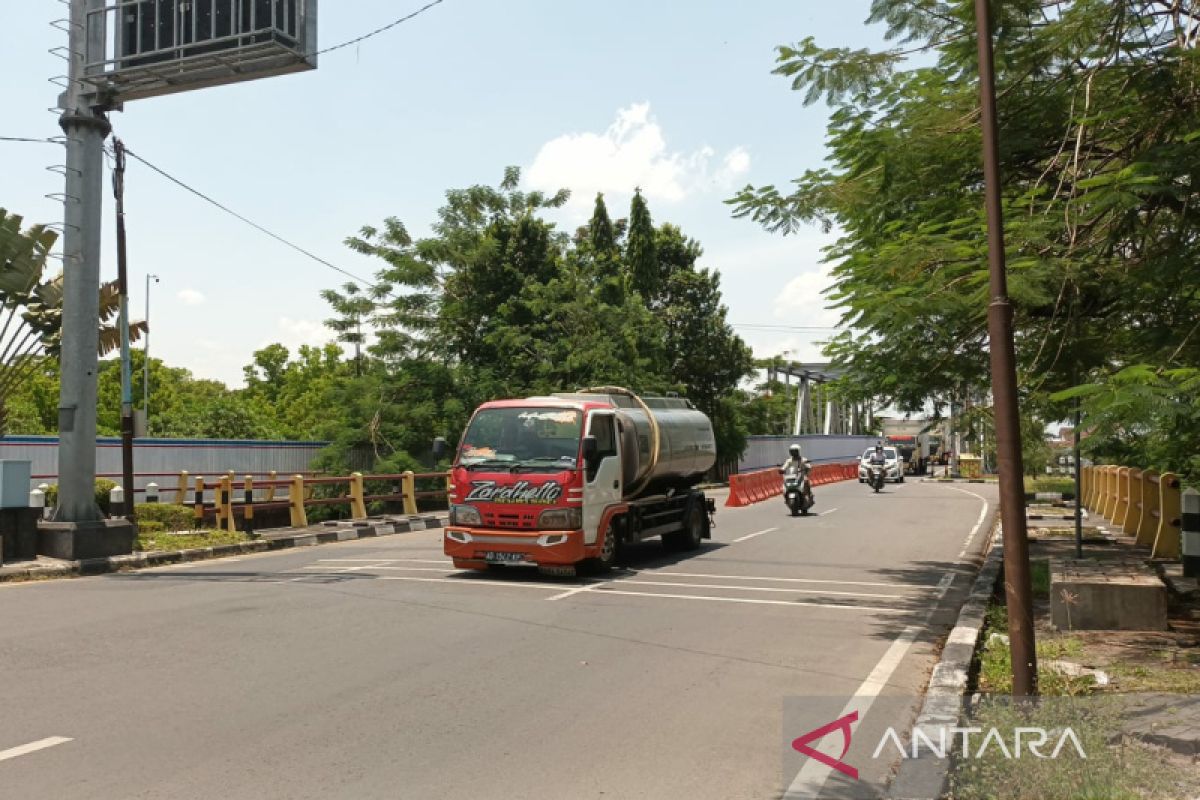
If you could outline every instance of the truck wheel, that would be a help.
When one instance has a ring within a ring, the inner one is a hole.
[[[663,535],[664,546],[672,550],[694,550],[700,548],[704,532],[704,520],[702,508],[698,503],[693,503],[686,515],[684,522],[684,531]]]
[[[587,559],[578,563],[577,572],[581,575],[591,575],[609,571],[620,563],[623,548],[619,538],[619,533],[614,524],[607,531],[598,557]]]

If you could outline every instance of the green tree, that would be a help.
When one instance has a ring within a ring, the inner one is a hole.
[[[1139,0],[1061,3],[1049,14],[1044,3],[1025,0],[994,5],[1004,214],[1022,406],[1049,419],[1069,414],[1072,385],[1090,385],[1085,410],[1096,425],[1105,401],[1133,391],[1179,395],[1168,375],[1200,366],[1200,295],[1194,290],[1200,276],[1200,146],[1200,58],[1195,41],[1196,6]],[[830,165],[801,175],[789,189],[747,187],[732,200],[735,212],[785,234],[808,222],[843,231],[829,255],[835,282],[829,298],[842,310],[845,327],[826,352],[848,369],[848,390],[912,410],[931,397],[943,407],[956,391],[987,388],[987,279],[972,5],[875,0],[871,14],[901,46],[882,53],[818,47],[811,39],[780,49],[777,69],[809,103],[822,98],[833,107],[828,133]],[[1196,453],[1200,430],[1187,419],[1174,418],[1175,435]],[[1146,446],[1137,457],[1149,466],[1164,466],[1162,452]],[[905,61],[905,49],[928,50],[936,63]],[[1136,427],[1155,427],[1172,418],[1151,416],[1126,421]],[[1149,407],[1127,404],[1122,414],[1149,414]]]
[[[656,249],[656,234],[648,207],[639,189],[636,189],[631,203],[629,223],[629,231],[625,247],[625,260],[630,277],[630,287],[640,294],[652,306],[656,305],[648,298],[655,298],[660,294],[659,285],[661,276]]]

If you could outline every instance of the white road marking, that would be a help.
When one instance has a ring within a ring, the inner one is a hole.
[[[986,498],[974,492],[955,487],[944,487],[956,491],[965,494],[980,500],[982,505],[979,517],[975,525],[971,530],[964,542],[961,550],[956,558],[960,560],[964,558],[969,550],[975,537],[985,520],[990,507],[990,505]]]
[[[843,592],[830,590],[770,587],[674,582],[651,581],[639,580],[624,580],[619,583],[635,586],[660,586],[747,591],[774,592],[785,593],[808,594],[885,599],[904,599],[906,595],[890,594],[879,594],[852,592]]]
[[[858,710],[859,714],[859,725],[866,716],[875,699],[887,685],[888,680],[901,662],[917,636],[929,621],[951,585],[955,576],[948,573],[939,581],[937,597],[921,624],[907,626],[892,643],[879,661],[855,692],[852,698],[835,719]],[[784,794],[784,800],[797,800],[819,796],[822,789],[831,772],[831,768],[813,759],[809,759],[800,770]],[[827,736],[818,746],[828,740]]]
[[[639,592],[611,589],[602,589],[599,594],[608,595],[620,595],[689,600],[698,600],[749,604],[780,605],[794,607],[810,607],[883,613],[908,613],[904,610],[893,608],[800,601],[793,601],[741,598],[735,598],[701,595],[673,594],[650,592]]]
[[[486,580],[455,578],[430,578],[410,576],[397,576],[383,575],[376,578],[384,580],[437,583],[446,583],[465,586],[530,588],[548,591],[552,591],[558,588],[556,585],[536,583],[526,583],[504,580]]]
[[[0,761],[11,759],[72,741],[74,739],[66,737],[54,736],[9,749],[0,751]]]
[[[583,592],[587,592],[606,584],[611,583],[611,581],[603,581],[573,588],[545,599],[552,601],[560,600]]]
[[[826,517],[833,514],[839,510],[839,506],[825,511],[816,513],[817,518]]]
[[[733,540],[733,543],[738,543],[778,530],[777,526],[762,530],[741,537]]]
[[[390,559],[380,558],[371,559],[361,558],[339,558],[335,559],[319,559],[317,563],[377,563],[381,564],[402,563],[426,563],[452,565],[453,561],[449,559],[431,559],[397,558]]]
[[[856,586],[897,588],[897,583],[869,582],[846,580],[794,578],[759,576],[722,575],[699,573],[656,571],[636,571],[638,575],[681,577],[708,578],[727,580],[740,580],[774,582],[825,584]],[[911,584],[911,588],[918,588],[924,590],[932,590],[938,587],[931,584]]]

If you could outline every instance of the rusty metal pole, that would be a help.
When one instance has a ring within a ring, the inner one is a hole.
[[[988,0],[975,0],[980,80],[981,116],[991,299],[987,310],[999,477],[1001,522],[1003,527],[1005,584],[1013,675],[1013,696],[1033,696],[1037,691],[1037,673],[1023,479],[1023,472],[1011,305],[1007,293],[1001,198],[992,29]]]

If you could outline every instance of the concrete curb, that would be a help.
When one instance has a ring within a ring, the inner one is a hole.
[[[987,609],[995,588],[1003,562],[1001,531],[997,527],[982,567],[959,614],[955,627],[950,632],[938,662],[932,673],[923,704],[914,726],[925,731],[936,742],[939,728],[958,724],[970,669],[983,628]],[[928,754],[916,759],[904,759],[886,794],[889,800],[925,800],[942,797],[946,790],[951,761]]]
[[[170,551],[139,552],[128,555],[73,561],[65,561],[8,567],[0,566],[0,583],[100,575],[185,562],[217,559],[232,556],[305,547],[444,527],[446,518],[435,513],[399,519],[384,519],[360,521],[339,521],[303,530],[263,531],[258,539],[239,543]]]

